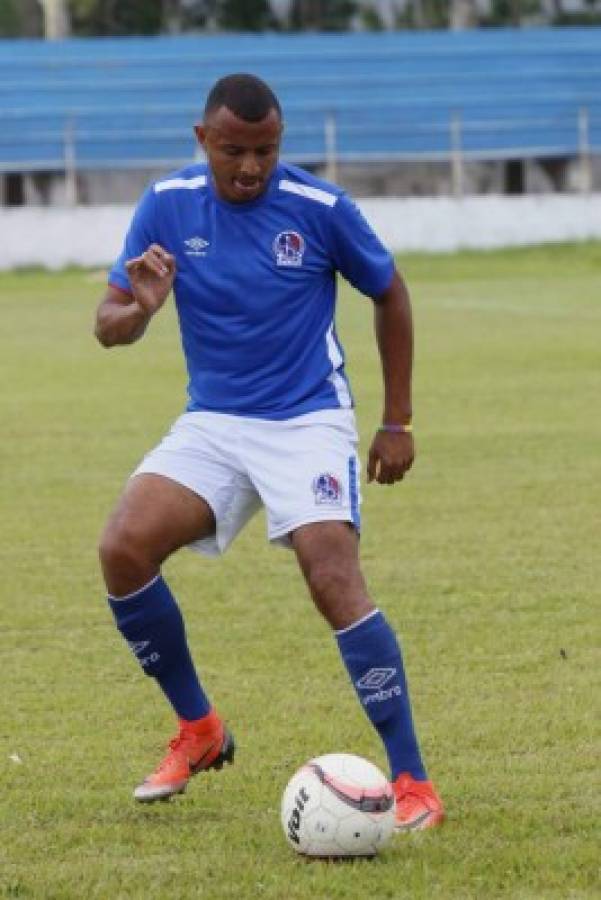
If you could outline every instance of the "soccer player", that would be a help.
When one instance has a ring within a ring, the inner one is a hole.
[[[400,649],[390,625],[369,596],[358,562],[360,486],[353,402],[334,322],[337,271],[374,302],[376,339],[382,361],[384,392],[382,423],[370,445],[367,478],[388,486],[400,481],[412,465],[414,453],[411,425],[412,322],[408,293],[390,255],[342,190],[278,159],[283,126],[280,104],[271,89],[254,75],[233,74],[218,81],[208,95],[202,123],[194,128],[208,163],[191,165],[151,185],[140,201],[97,314],[96,337],[105,348],[139,340],[173,288],[189,377],[188,405],[171,430],[137,467],[105,528],[99,553],[115,623],[146,674],[155,678],[179,719],[179,730],[159,766],[133,792],[137,801],[152,801],[183,792],[192,774],[233,761],[234,740],[203,688],[190,654],[180,610],[160,571],[164,559],[185,545],[210,555],[221,554],[262,504],[267,511],[269,541],[293,549],[316,606],[334,631],[339,651],[363,708],[381,738],[389,760],[400,830],[425,829],[441,822],[443,806],[425,770],[415,734]]]

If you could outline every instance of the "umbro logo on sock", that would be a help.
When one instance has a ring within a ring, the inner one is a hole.
[[[148,648],[151,642],[148,640],[146,641],[128,641],[128,645],[136,657],[143,668],[147,666],[150,663],[158,662],[160,658],[160,654],[155,651],[151,652],[146,656],[142,656],[143,652]]]
[[[128,645],[132,652],[137,656],[145,650],[149,645],[151,641],[128,641]]]
[[[372,668],[362,676],[356,683],[357,688],[365,690],[377,690],[381,688],[391,680],[396,674],[396,668]]]
[[[390,688],[385,690],[379,690],[362,698],[362,702],[364,706],[374,703],[381,703],[391,699],[396,696],[397,697],[402,695],[402,688],[398,685],[394,685]]]

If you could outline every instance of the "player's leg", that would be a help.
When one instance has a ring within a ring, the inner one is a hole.
[[[409,772],[414,779],[423,780],[427,778],[415,733],[400,650],[396,637],[381,611],[376,609],[369,598],[358,560],[358,537],[354,529],[344,522],[310,523],[295,530],[291,536],[292,545],[315,604],[335,633],[340,652],[364,710],[382,737],[389,757],[392,779],[396,779],[401,772]]]
[[[442,804],[427,776],[416,737],[401,652],[395,634],[383,615],[371,602],[359,565],[357,532],[348,522],[328,521],[307,524],[294,530],[291,536],[292,545],[316,606],[334,630],[341,655],[362,706],[383,741],[389,761],[397,802],[397,828],[404,830],[422,829],[438,824],[443,818]]]
[[[371,603],[358,562],[358,541],[360,494],[357,436],[352,410],[337,409],[303,416],[284,422],[246,422],[244,440],[250,476],[266,507],[270,541],[294,548],[315,603],[335,631],[340,652],[363,707],[383,741],[389,758],[397,799],[398,828],[428,827],[440,820],[443,810],[424,769],[415,734],[399,644],[385,617]]]
[[[164,560],[181,547],[207,536],[215,531],[215,517],[210,505],[193,491],[172,479],[158,474],[139,474],[130,480],[105,526],[100,545],[100,560],[109,595],[118,596],[134,594],[156,577]]]
[[[218,767],[233,756],[233,741],[213,708],[200,683],[190,654],[181,612],[160,571],[161,564],[172,553],[183,546],[206,537],[215,531],[215,516],[207,502],[191,490],[166,477],[154,474],[141,474],[132,478],[106,526],[100,545],[101,564],[109,593],[109,603],[118,628],[146,674],[157,681],[179,718],[179,733],[158,769],[135,792],[136,799],[146,801],[164,798],[184,790],[192,773],[211,767]]]

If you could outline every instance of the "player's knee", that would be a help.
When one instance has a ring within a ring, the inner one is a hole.
[[[327,609],[333,604],[339,602],[341,598],[348,597],[352,589],[352,578],[344,565],[335,560],[322,560],[311,565],[307,573],[307,579],[312,595],[320,609]]]
[[[148,551],[141,536],[135,530],[122,527],[116,527],[108,525],[101,538],[99,546],[99,558],[105,575],[115,576],[126,572],[135,579],[138,572],[142,578],[152,564]]]
[[[338,630],[353,624],[374,609],[366,589],[360,570],[356,567],[348,564],[348,560],[326,560],[316,561],[304,571],[315,605],[333,629]]]

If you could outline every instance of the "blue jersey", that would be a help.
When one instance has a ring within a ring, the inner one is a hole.
[[[121,255],[109,275],[109,283],[127,291],[131,289],[124,262],[143,253],[151,243],[158,243],[177,258],[174,292],[189,378],[189,411],[203,410],[278,420],[319,410],[353,406],[352,398],[344,369],[344,356],[334,325],[337,270],[363,294],[376,298],[390,286],[394,261],[344,191],[295,167],[280,163],[274,170],[267,188],[256,200],[235,204],[222,200],[215,192],[207,164],[192,165],[152,185],[144,194],[135,212]]]

